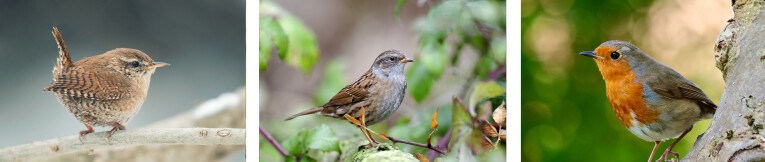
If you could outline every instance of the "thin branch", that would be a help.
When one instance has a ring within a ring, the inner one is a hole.
[[[421,147],[430,149],[431,150],[435,151],[441,154],[445,154],[445,151],[440,149],[437,147],[430,146],[426,144],[424,144],[413,142],[402,140],[387,136],[387,139],[395,143],[403,143],[407,144]]]
[[[272,144],[284,157],[288,157],[289,156],[288,154],[280,145],[261,125],[259,128],[260,132],[268,142]]]
[[[451,137],[452,131],[451,127],[447,132],[442,138],[438,140],[437,147],[438,148],[444,148],[444,149],[448,148],[449,140]],[[435,151],[431,150],[429,151],[428,152],[428,157],[429,161],[433,161],[437,155]]]
[[[154,145],[158,144],[171,145],[245,145],[245,130],[237,128],[163,128],[159,129],[132,129],[117,131],[111,136],[108,142],[105,138],[105,132],[101,132],[83,135],[81,143],[77,135],[52,139],[44,141],[38,141],[28,144],[4,148],[0,150],[0,161],[20,160],[34,158],[38,158],[81,151],[121,146],[136,145]]]

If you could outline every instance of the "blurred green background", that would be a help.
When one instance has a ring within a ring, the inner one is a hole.
[[[631,134],[617,119],[605,95],[604,82],[593,59],[577,55],[582,51],[591,51],[601,43],[610,40],[623,40],[635,44],[654,59],[667,65],[698,85],[713,101],[717,102],[723,90],[724,84],[721,74],[714,64],[713,46],[717,36],[733,15],[730,2],[726,0],[700,1],[660,0],[577,1],[573,0],[522,0],[522,47],[521,51],[522,107],[522,161],[645,161],[649,156],[654,143],[645,141]],[[683,157],[689,152],[695,140],[709,125],[709,119],[697,123],[692,132],[673,149]],[[672,143],[674,139],[662,143],[658,154]]]

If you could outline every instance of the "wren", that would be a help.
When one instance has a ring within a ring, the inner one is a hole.
[[[162,62],[155,62],[146,54],[139,50],[126,48],[117,48],[97,56],[87,57],[73,63],[66,45],[58,29],[54,27],[52,32],[58,46],[59,55],[56,64],[53,69],[53,82],[43,90],[53,92],[59,100],[74,117],[86,126],[88,130],[80,131],[79,136],[81,141],[82,135],[94,132],[92,126],[113,127],[106,135],[107,142],[112,134],[118,130],[124,130],[126,125],[140,109],[147,96],[151,77],[156,68],[170,65]]]

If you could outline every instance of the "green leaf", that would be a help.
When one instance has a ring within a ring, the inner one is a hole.
[[[503,35],[494,37],[490,45],[494,60],[502,64],[505,64],[506,58],[506,38]]]
[[[340,58],[334,58],[327,63],[324,72],[323,80],[316,91],[314,95],[314,103],[317,105],[323,104],[327,102],[338,92],[347,84],[345,78],[346,78],[343,72],[345,68],[344,60]]]
[[[498,84],[494,81],[485,83],[480,82],[475,84],[474,89],[471,95],[470,96],[470,101],[469,107],[474,107],[478,101],[480,101],[485,98],[487,98],[499,96],[503,95],[505,93],[505,89]],[[475,112],[473,108],[469,109],[472,116],[475,116]]]
[[[429,93],[429,91],[434,83],[434,79],[427,71],[426,67],[422,63],[414,62],[410,68],[407,73],[407,81],[408,89],[410,93],[416,102],[420,102],[425,99]]]
[[[448,58],[445,53],[445,45],[440,42],[437,37],[425,37],[421,39],[420,51],[422,59],[422,63],[426,68],[429,74],[435,78],[439,78],[446,66],[448,62]]]
[[[309,149],[314,149],[324,151],[340,151],[339,145],[338,143],[338,139],[334,132],[327,126],[322,124],[317,127],[307,134],[305,140]]]
[[[277,20],[283,29],[289,39],[287,55],[282,59],[290,65],[294,66],[306,73],[310,71],[313,65],[318,61],[319,55],[317,42],[313,32],[309,29],[298,19],[292,16],[287,16],[285,15]]]
[[[281,142],[281,144],[286,151],[287,151],[289,155],[300,155],[305,151],[304,144],[305,135],[307,134],[307,130],[301,130],[300,132],[294,135],[286,140]]]
[[[288,38],[282,29],[281,25],[273,18],[268,16],[261,16],[260,19],[260,30],[265,32],[270,38],[266,41],[272,41],[278,50],[278,54],[282,60],[286,56],[288,48]]]
[[[463,125],[461,126],[467,125],[471,123],[471,117],[467,111],[467,110],[464,104],[455,98],[453,99],[452,112],[452,126],[458,126]]]
[[[267,64],[270,58],[270,51],[272,47],[271,41],[269,39],[269,35],[265,32],[261,30],[260,29],[259,44],[259,71],[263,71],[267,70]]]
[[[399,0],[396,4],[394,10],[394,14],[397,21],[401,21],[400,14],[402,9],[404,5],[409,0]]]

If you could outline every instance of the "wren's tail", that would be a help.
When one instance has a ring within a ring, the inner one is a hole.
[[[73,67],[73,64],[71,60],[69,52],[59,31],[56,27],[53,27],[53,29],[52,33],[55,39],[59,49],[59,57],[58,57],[56,66],[54,68],[54,73],[59,73],[59,74],[65,69],[69,67]]]
[[[302,112],[295,114],[291,116],[286,119],[285,120],[285,121],[293,119],[300,116],[311,114],[319,112],[324,108],[322,107],[315,107],[317,108],[312,108]]]

